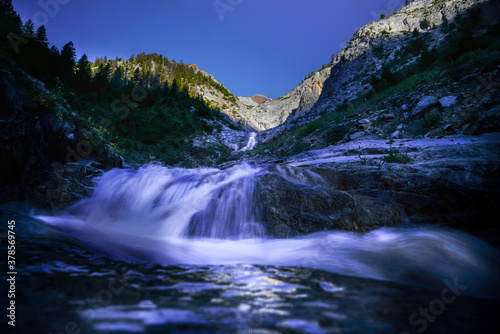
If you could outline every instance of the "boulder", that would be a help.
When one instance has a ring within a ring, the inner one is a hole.
[[[441,107],[445,108],[453,106],[458,102],[456,96],[449,96],[445,97],[441,97],[443,98],[439,99],[439,103]]]
[[[354,140],[359,139],[365,136],[365,133],[363,132],[356,132],[352,134],[349,137],[350,140]]]
[[[411,116],[411,117],[415,117],[422,114],[424,112],[437,105],[439,101],[437,97],[433,96],[425,96],[420,99],[420,100],[417,105],[413,110]]]

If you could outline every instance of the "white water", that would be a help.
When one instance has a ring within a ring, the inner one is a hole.
[[[440,289],[444,286],[443,279],[457,280],[468,287],[464,293],[490,298],[498,298],[497,284],[499,276],[497,266],[499,251],[476,238],[457,231],[426,228],[410,229],[382,229],[364,234],[338,231],[320,233],[296,239],[271,239],[264,236],[264,227],[254,213],[255,207],[253,200],[254,185],[261,169],[243,164],[225,170],[211,169],[176,169],[153,165],[144,166],[138,170],[114,170],[107,173],[100,179],[92,197],[78,203],[66,214],[56,217],[41,216],[37,218],[59,227],[63,232],[112,257],[133,262],[153,262],[163,264],[248,264],[302,266],[326,270],[337,273],[428,286]]]
[[[247,151],[253,149],[257,143],[256,138],[256,133],[254,132],[252,132],[249,136],[248,142],[247,142],[246,146],[241,149],[241,151]]]

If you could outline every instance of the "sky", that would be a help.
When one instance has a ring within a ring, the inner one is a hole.
[[[211,74],[237,96],[265,95],[271,98],[277,98],[285,94],[299,84],[308,73],[331,61],[331,56],[341,49],[359,27],[401,7],[405,0],[35,0],[13,0],[14,7],[23,21],[32,19],[36,27],[42,24],[46,26],[49,43],[61,49],[63,45],[70,41],[74,43],[78,58],[85,53],[92,62],[97,57],[107,56],[109,60],[117,57],[127,59],[133,54],[157,52],[172,60],[194,63]]]

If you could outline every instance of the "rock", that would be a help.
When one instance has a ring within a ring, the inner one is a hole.
[[[390,120],[395,118],[394,114],[392,113],[387,113],[389,114],[384,114],[382,117],[383,120]]]
[[[439,100],[434,96],[425,96],[420,99],[420,100],[416,107],[414,108],[412,112],[411,117],[413,117],[417,116],[438,104]]]
[[[389,137],[391,139],[396,139],[400,138],[402,134],[400,130],[396,130],[396,131],[392,133]]]
[[[451,124],[448,125],[443,128],[447,131],[455,131],[461,128],[464,124],[464,122],[462,121],[456,121],[455,123]]]
[[[458,102],[456,96],[449,96],[447,97],[441,97],[443,98],[439,99],[439,103],[441,106],[441,107],[445,108],[453,106]]]
[[[356,123],[358,123],[358,128],[365,130],[366,130],[373,125],[372,124],[370,120],[366,118],[361,120],[360,120]]]
[[[317,72],[312,76],[306,79],[288,93],[278,99],[268,99],[261,98],[256,101],[251,98],[239,98],[241,104],[238,113],[244,121],[244,123],[256,130],[261,131],[276,127],[284,123],[288,118],[292,118],[303,115],[313,107],[321,95],[325,80],[329,77],[331,68],[327,67]],[[233,118],[235,117],[231,114],[227,114]],[[244,106],[250,106],[251,110]]]
[[[473,122],[475,123],[464,125],[463,128],[463,134],[468,135],[474,135],[478,129],[479,127],[478,123],[477,122]]]
[[[76,129],[75,123],[66,115],[72,115],[71,111],[60,105],[65,102],[60,101],[59,108],[49,108],[37,104],[33,96],[49,93],[42,82],[34,79],[18,69],[12,72],[0,71],[0,87],[8,88],[6,95],[0,91],[0,155],[2,159],[0,166],[0,202],[9,201],[24,200],[28,197],[37,205],[51,208],[55,208],[58,204],[77,198],[72,196],[83,181],[68,174],[64,182],[67,186],[56,186],[54,182],[59,180],[60,176],[54,174],[54,168],[59,169],[65,165],[69,156],[69,150],[77,149],[75,140],[84,137],[83,133],[86,129]],[[121,157],[115,154],[106,146],[93,151],[90,156],[108,169],[122,166],[123,162]],[[52,204],[46,201],[56,201],[58,191],[60,191],[59,201]]]
[[[364,136],[366,134],[363,132],[356,132],[352,134],[349,137],[350,140],[355,140],[360,138]]]

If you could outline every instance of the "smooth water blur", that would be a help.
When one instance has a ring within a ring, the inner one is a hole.
[[[496,288],[500,277],[497,264],[500,252],[475,237],[457,231],[428,228],[396,229],[384,228],[364,234],[340,231],[319,233],[304,237],[291,239],[273,239],[265,237],[262,222],[256,213],[253,192],[257,176],[265,171],[258,167],[242,164],[225,170],[200,168],[190,170],[149,165],[136,170],[114,170],[107,173],[100,179],[92,197],[77,204],[65,214],[56,217],[42,216],[38,218],[61,229],[63,233],[82,241],[87,245],[114,258],[131,262],[150,262],[165,265],[229,265],[244,264],[296,266],[326,270],[335,273],[437,288],[443,287],[443,280],[457,280],[467,286],[465,293],[486,298],[500,298]],[[279,173],[289,173],[280,168]]]

